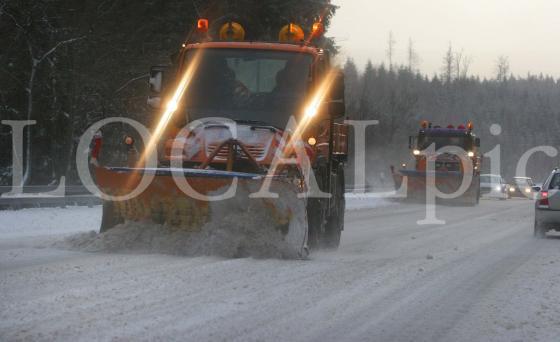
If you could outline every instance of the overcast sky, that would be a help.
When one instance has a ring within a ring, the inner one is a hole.
[[[501,55],[508,56],[512,74],[525,76],[529,71],[535,75],[541,72],[560,77],[560,0],[333,0],[335,4],[340,6],[327,35],[335,37],[341,48],[340,63],[348,57],[353,58],[361,71],[369,58],[374,64],[387,63],[386,51],[389,32],[392,31],[396,41],[396,64],[406,64],[406,53],[409,37],[413,40],[414,46],[420,58],[419,69],[424,73],[440,73],[443,57],[450,41],[455,51],[463,50],[465,54],[472,58],[470,73],[485,76],[494,76],[497,57]]]

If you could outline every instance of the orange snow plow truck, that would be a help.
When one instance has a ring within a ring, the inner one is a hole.
[[[474,134],[472,123],[456,126],[450,125],[446,127],[434,126],[427,121],[423,121],[417,136],[409,136],[409,147],[414,158],[414,168],[404,168],[397,171],[391,166],[391,169],[397,192],[405,196],[406,200],[423,203],[427,201],[427,195],[431,194],[440,203],[452,203],[473,206],[479,204],[480,192],[480,170],[481,166],[480,139]]]
[[[147,103],[158,110],[157,126],[151,130],[151,139],[141,144],[130,136],[123,140],[131,152],[127,167],[113,167],[94,163],[96,182],[104,197],[101,233],[133,221],[157,224],[160,229],[212,236],[212,229],[226,231],[235,225],[247,228],[231,238],[246,240],[248,244],[258,241],[266,246],[271,238],[283,246],[282,255],[289,257],[305,257],[310,248],[337,248],[344,225],[344,168],[347,158],[347,126],[343,123],[345,111],[343,74],[330,65],[329,52],[314,42],[322,40],[323,26],[319,21],[307,33],[294,22],[280,28],[278,42],[244,41],[245,30],[241,24],[230,19],[213,23],[201,18],[190,41],[184,43],[173,65],[152,67],[150,78],[151,95]]]

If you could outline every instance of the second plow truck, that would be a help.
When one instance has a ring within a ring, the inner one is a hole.
[[[414,168],[406,168],[396,171],[391,167],[394,181],[397,191],[406,189],[406,193],[400,193],[406,196],[407,200],[424,203],[429,190],[440,191],[437,202],[463,204],[473,206],[479,204],[480,192],[480,173],[481,159],[479,151],[480,140],[473,132],[473,126],[470,122],[466,125],[460,125],[456,127],[449,125],[447,127],[435,126],[424,120],[417,136],[409,137],[409,147],[414,158]],[[472,175],[470,182],[463,184],[463,179],[466,174]],[[429,169],[429,161],[433,166],[433,170]],[[430,178],[434,180],[434,185],[429,180]],[[465,171],[465,167],[473,168]],[[435,185],[435,189],[428,188]]]
[[[343,74],[331,66],[328,51],[313,43],[322,40],[323,25],[317,21],[306,35],[303,29],[294,23],[289,23],[279,30],[278,42],[245,41],[245,30],[239,22],[227,19],[212,24],[206,19],[199,19],[192,39],[184,44],[172,67],[152,67],[150,82],[152,94],[147,103],[162,110],[150,142],[144,141],[144,147],[129,136],[125,140],[132,150],[141,152],[129,161],[129,167],[96,166],[96,185],[107,195],[121,197],[104,200],[101,232],[105,232],[123,223],[132,221],[153,223],[165,231],[178,232],[197,241],[202,238],[236,241],[234,256],[245,256],[250,248],[275,249],[284,257],[305,257],[310,248],[337,248],[344,223],[344,166],[347,159],[347,126],[343,124],[345,111]],[[151,144],[158,157],[156,165],[148,156]],[[122,197],[143,188],[137,195]]]

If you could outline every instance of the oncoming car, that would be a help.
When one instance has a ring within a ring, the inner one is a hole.
[[[509,197],[508,190],[509,192],[509,187],[506,183],[504,179],[499,175],[487,174],[482,174],[480,177],[480,186],[481,196],[483,197],[498,198],[504,200]]]
[[[535,187],[534,190],[538,191],[535,203],[535,213],[534,234],[536,237],[543,238],[549,230],[553,230],[560,231],[560,170],[556,167],[541,187]]]
[[[534,190],[533,188],[535,185],[533,181],[530,177],[514,177],[509,189],[509,195],[512,197],[522,197],[532,199],[534,198]]]

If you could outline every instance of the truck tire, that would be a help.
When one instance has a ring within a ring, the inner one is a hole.
[[[317,198],[309,198],[307,206],[308,224],[308,245],[311,250],[315,249],[319,247],[320,243],[320,239],[321,235],[324,230],[325,221],[322,200]]]
[[[103,233],[116,226],[124,221],[116,212],[114,205],[114,202],[110,201],[103,201],[102,222],[101,221],[100,233]]]
[[[308,245],[311,250],[321,247],[321,240],[326,228],[326,209],[327,203],[326,199],[320,198],[310,197],[307,204],[308,226]],[[314,170],[316,180],[319,187],[323,192],[326,187],[326,174],[325,167],[320,167]]]
[[[471,206],[473,207],[479,205],[480,201],[480,188],[479,185],[475,191],[469,191],[466,196],[466,202],[467,206]]]
[[[479,205],[480,204],[481,194],[480,184],[479,184],[477,189],[476,198],[476,205]]]
[[[542,239],[546,238],[546,234],[547,230],[545,226],[537,220],[535,218],[534,225],[534,237],[541,239]]]
[[[335,207],[334,213],[329,216],[326,223],[325,232],[322,238],[322,247],[326,249],[338,249],[340,242],[341,234],[344,228],[345,204],[345,199],[344,195],[345,189],[345,185],[344,170],[341,164],[337,170],[337,178],[336,191],[334,195]]]

